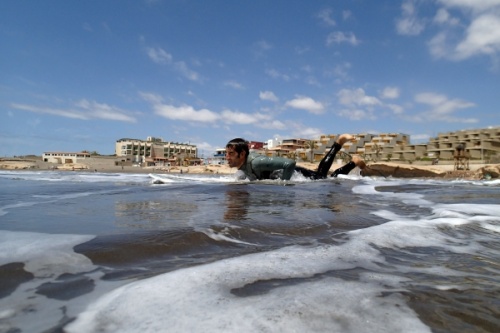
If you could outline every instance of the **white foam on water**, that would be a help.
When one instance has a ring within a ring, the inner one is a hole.
[[[356,193],[381,196],[391,201],[396,200],[427,209],[409,216],[402,216],[387,210],[373,211],[375,215],[387,219],[386,223],[345,233],[342,244],[311,247],[292,246],[269,252],[252,254],[179,270],[123,286],[105,295],[89,306],[75,321],[66,327],[68,332],[160,332],[164,331],[187,332],[199,331],[210,332],[230,331],[247,332],[316,332],[395,332],[430,332],[398,292],[415,282],[398,274],[405,273],[430,274],[436,276],[470,276],[476,274],[452,269],[445,265],[427,263],[422,265],[406,264],[401,257],[399,263],[386,262],[382,249],[441,248],[445,261],[447,253],[474,255],[485,251],[484,238],[476,234],[463,237],[448,234],[447,230],[457,228],[457,232],[466,224],[479,224],[484,227],[495,227],[500,219],[500,205],[476,204],[435,204],[414,193],[377,192],[375,188],[381,180],[370,180],[371,183],[354,187]],[[230,291],[267,280],[269,285],[283,279],[294,279],[295,283],[274,288],[246,297],[237,296]],[[353,269],[359,267],[377,273],[362,273],[358,281],[350,281],[324,276],[318,279],[309,279],[326,272]],[[435,289],[448,290],[454,285],[434,285]],[[391,296],[381,296],[389,290]],[[387,185],[387,179],[381,182]]]
[[[377,280],[357,282],[328,277],[311,281],[304,280],[296,285],[273,288],[266,293],[245,297],[239,297],[231,293],[232,289],[241,288],[250,283],[275,279],[306,278],[333,268],[340,269],[354,268],[355,264],[347,262],[353,255],[349,249],[330,247],[303,248],[294,246],[271,252],[248,255],[172,272],[124,286],[109,293],[93,304],[72,323],[65,328],[69,332],[199,332],[292,332],[362,332],[369,324],[370,332],[406,331],[419,332],[430,332],[429,328],[421,323],[414,312],[407,307],[401,296],[380,297],[384,289]],[[370,249],[371,253],[355,254],[358,259],[365,255],[373,259],[376,254]]]
[[[150,180],[146,174],[120,173],[105,173],[93,172],[47,171],[38,171],[34,172],[30,171],[9,171],[7,172],[0,172],[0,178],[21,180],[26,181],[32,181],[36,182],[40,181],[47,182],[87,182],[91,183],[98,182],[129,183],[146,183]]]
[[[391,182],[383,181],[373,181],[363,185],[358,185],[353,188],[353,192],[358,194],[367,195],[375,195],[386,198],[391,199],[395,199],[404,203],[414,205],[428,206],[433,203],[424,199],[424,195],[419,194],[415,193],[405,193],[383,192],[376,191],[376,187],[381,185],[385,186],[392,185],[396,186],[402,184],[398,181]]]
[[[500,224],[483,223],[482,226],[483,228],[500,234]]]
[[[73,274],[84,273],[90,278],[97,282],[103,274],[94,270],[98,268],[85,256],[74,252],[72,247],[95,238],[91,235],[50,234],[27,232],[0,231],[0,265],[11,263],[25,263],[24,270],[33,274],[34,278],[19,285],[11,294],[4,297],[0,303],[0,331],[6,331],[18,329],[24,332],[38,332],[50,329],[57,325],[58,321],[66,316],[75,316],[93,299],[99,295],[117,287],[117,283],[100,282],[96,285],[94,290],[73,300],[69,303],[64,300],[50,299],[45,296],[35,293],[38,287],[45,283],[60,283],[57,279],[61,274],[68,273]]]
[[[212,183],[210,184],[219,183],[230,183],[235,181],[234,176],[223,176],[201,175],[167,174],[150,174],[147,176],[151,177],[153,182],[158,181],[165,183],[163,184],[178,183]]]
[[[0,216],[2,216],[7,214],[9,210],[21,208],[28,207],[38,204],[38,202],[20,202],[22,203],[13,204],[0,207]]]
[[[125,285],[109,291],[126,281],[113,284],[99,280],[99,273],[84,273],[98,283],[94,291],[69,302],[45,299],[42,295],[33,296],[33,290],[43,282],[52,282],[60,274],[89,272],[96,267],[84,256],[74,253],[73,247],[92,238],[94,236],[60,235],[49,235],[38,233],[0,232],[0,265],[12,262],[24,262],[26,270],[33,273],[36,278],[23,284],[11,295],[3,299],[0,308],[0,325],[6,321],[24,331],[42,331],[55,325],[57,320],[63,317],[63,308],[68,317],[79,315],[75,322],[67,326],[67,332],[160,332],[165,331],[190,332],[194,331],[289,332],[294,331],[367,332],[430,332],[398,293],[413,282],[397,275],[403,272],[425,273],[448,276],[469,274],[441,266],[397,265],[393,263],[388,264],[379,249],[384,248],[403,250],[410,247],[441,247],[445,252],[474,254],[484,250],[477,235],[459,239],[442,232],[442,228],[457,229],[466,224],[476,224],[487,230],[498,231],[500,205],[435,204],[414,193],[376,192],[375,187],[379,185],[421,184],[426,182],[371,178],[352,190],[364,196],[378,195],[388,202],[398,201],[426,208],[424,215],[405,216],[382,210],[372,213],[389,221],[383,224],[346,233],[340,245],[309,247],[293,246],[269,252],[253,254],[179,270]],[[236,296],[230,290],[250,284],[274,279],[297,279],[295,284],[283,286],[247,297]],[[307,279],[325,272],[356,268],[361,267],[378,273],[362,273],[358,281],[348,281],[326,276],[316,279]],[[118,177],[103,175],[103,181],[133,180],[129,175]],[[224,233],[212,234],[214,239],[227,240]],[[452,289],[454,285],[440,285],[434,287],[443,290]],[[150,182],[143,174],[137,181]],[[207,182],[213,181],[213,177],[200,177]],[[87,177],[87,181],[100,181],[95,178]],[[392,296],[381,296],[389,290]]]
[[[223,232],[228,230],[222,230],[221,232],[217,232],[210,228],[196,228],[195,230],[203,233],[209,237],[210,238],[216,241],[224,241],[238,244],[253,245],[257,245],[251,243],[242,241],[223,234]]]
[[[76,273],[91,270],[95,268],[90,259],[83,255],[79,254],[73,252],[73,247],[78,244],[91,240],[95,237],[89,235],[53,234],[48,234],[29,232],[0,231],[0,265],[15,262],[20,262],[25,263],[25,270],[31,272],[37,277],[50,277],[57,276],[63,273]]]
[[[451,213],[456,213],[460,216],[469,216],[474,215],[491,216],[496,217],[500,216],[500,205],[486,204],[470,204],[463,203],[459,204],[436,204],[432,206],[436,214],[445,215]]]

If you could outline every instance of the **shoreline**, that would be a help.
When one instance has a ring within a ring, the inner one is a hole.
[[[219,174],[226,175],[235,173],[236,169],[230,168],[226,165],[201,165],[197,166],[149,167],[119,166],[106,164],[90,165],[81,163],[57,165],[33,160],[26,161],[20,160],[15,161],[11,160],[2,160],[0,163],[0,170],[20,171],[24,170],[29,171],[53,171],[78,172],[123,173],[150,174],[148,173],[159,174],[169,173],[180,174],[210,174],[214,175]],[[363,172],[363,176],[382,176],[385,178],[391,176],[395,178],[438,178],[455,179],[460,178],[474,180],[499,178],[500,174],[500,164],[470,164],[469,170],[454,170],[454,164],[443,164],[431,165],[413,164],[389,162],[371,162]],[[299,162],[296,164],[307,169],[313,170],[317,168],[317,163]],[[341,166],[341,164],[334,163],[329,171],[333,171]]]

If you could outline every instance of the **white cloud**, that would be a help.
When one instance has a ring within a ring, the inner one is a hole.
[[[296,98],[286,102],[285,106],[297,109],[305,110],[311,113],[316,114],[320,114],[324,113],[325,109],[324,105],[321,103],[313,100],[312,98],[304,96],[297,96]]]
[[[285,81],[290,81],[290,77],[288,75],[280,73],[280,72],[275,69],[268,69],[264,72],[268,75],[273,78],[277,79],[281,79]]]
[[[405,0],[401,6],[402,10],[402,16],[396,20],[396,30],[398,34],[403,35],[419,35],[425,28],[425,22],[418,17],[418,13],[415,0]]]
[[[139,94],[143,99],[152,104],[160,104],[163,102],[163,98],[159,95],[151,93],[143,92],[139,92]]]
[[[243,90],[246,88],[243,85],[235,81],[231,81],[233,80],[224,82],[224,86],[227,86],[232,88],[236,90]]]
[[[399,97],[400,93],[400,92],[399,88],[395,87],[387,87],[381,92],[380,97],[384,99],[395,99]]]
[[[347,118],[350,120],[358,121],[361,120],[375,120],[376,118],[373,113],[373,112],[369,110],[364,110],[355,108],[353,109],[344,109],[339,112],[338,115],[342,117]]]
[[[194,143],[197,147],[200,150],[204,150],[215,151],[216,148],[209,143],[205,142],[200,142]]]
[[[46,107],[41,107],[29,105],[12,103],[11,107],[18,110],[27,111],[42,114],[46,114],[68,118],[84,120],[99,119],[112,120],[136,123],[136,118],[128,114],[128,112],[116,107],[105,104],[95,102],[82,99],[74,105],[74,108],[62,109]]]
[[[399,105],[393,104],[389,104],[385,106],[394,112],[394,114],[403,114],[404,112],[404,108]]]
[[[282,122],[278,120],[272,120],[268,121],[260,122],[257,126],[261,128],[268,129],[272,129],[283,130],[287,128],[287,126]]]
[[[290,124],[288,125],[294,128],[292,135],[295,137],[307,139],[316,139],[321,136],[325,132],[317,128],[307,127],[305,127],[301,124]]]
[[[227,123],[232,123],[248,125],[248,124],[252,124],[258,121],[257,117],[253,115],[241,112],[232,111],[228,110],[224,110],[221,114],[221,118]]]
[[[281,121],[273,120],[271,116],[261,113],[256,113],[250,114],[242,112],[236,111],[227,110],[223,110],[221,114],[221,120],[228,124],[253,125],[260,128],[271,129],[284,129],[285,125]]]
[[[476,13],[478,12],[487,11],[496,7],[500,5],[500,0],[439,0],[437,1],[447,7],[456,7],[466,9]]]
[[[213,123],[221,118],[217,113],[216,113],[206,109],[195,110],[192,106],[186,105],[176,106],[165,104],[155,104],[154,109],[156,114],[168,119],[194,122],[209,123]]]
[[[324,9],[317,15],[320,19],[324,25],[325,24],[327,26],[335,26],[336,24],[335,20],[331,17],[332,13],[332,9]]]
[[[173,56],[161,48],[147,48],[146,50],[147,54],[152,61],[158,64],[165,65],[169,65],[173,69],[189,80],[197,82],[201,82],[202,80],[199,74],[195,71],[189,68],[187,64],[183,61],[173,61]]]
[[[266,91],[262,92],[262,90],[259,94],[259,98],[262,100],[264,100],[274,102],[278,102],[279,100],[279,98],[271,91]]]
[[[258,58],[265,56],[265,53],[273,48],[273,45],[268,42],[264,40],[262,40],[253,44],[253,51],[256,57],[260,57]]]
[[[199,74],[189,68],[188,67],[185,62],[181,61],[177,62],[176,61],[173,65],[174,68],[186,78],[192,81],[198,82],[202,80]]]
[[[497,54],[500,50],[500,16],[492,14],[485,14],[476,18],[467,29],[465,39],[458,44],[455,50],[458,59],[465,59],[473,56],[482,54],[489,55]]]
[[[26,111],[43,114],[47,114],[64,117],[69,118],[85,120],[89,119],[83,114],[75,110],[67,110],[51,108],[33,106],[29,105],[12,103],[11,107],[18,110]]]
[[[461,61],[473,57],[486,55],[491,57],[495,63],[500,55],[500,0],[483,0],[479,1],[471,0],[438,0],[438,3],[443,6],[437,10],[434,21],[440,29],[428,43],[430,53],[436,58],[440,58],[457,61]],[[457,9],[460,14],[462,19],[453,16],[452,12],[457,12]]]
[[[191,106],[185,104],[178,106],[164,103],[162,97],[153,93],[140,92],[139,95],[146,101],[152,105],[155,114],[168,119],[179,121],[184,121],[192,123],[207,123],[215,126],[221,123],[243,125],[252,125],[257,127],[275,129],[283,129],[285,126],[279,121],[272,119],[272,116],[261,113],[247,113],[226,109],[219,113],[205,108],[198,110]]]
[[[160,48],[147,48],[147,53],[150,59],[154,62],[160,64],[169,64],[171,63],[173,59],[172,55],[168,53],[164,50]]]
[[[377,118],[375,112],[377,110],[382,110],[387,109],[391,110],[393,114],[399,115],[404,113],[404,108],[398,105],[392,103],[386,104],[384,103],[376,97],[367,95],[361,87],[356,89],[341,89],[337,94],[338,102],[347,108],[342,109],[338,114],[343,117],[353,120],[373,120]],[[399,97],[400,93],[399,88],[395,87],[386,87],[380,94],[381,98],[388,99],[395,99]]]
[[[360,88],[356,89],[351,89],[353,90],[345,89],[341,89],[337,94],[340,104],[348,106],[373,106],[382,104],[379,99],[375,97],[366,95],[365,91]]]
[[[90,118],[102,119],[122,121],[129,122],[136,122],[136,119],[128,115],[124,111],[119,108],[107,104],[99,103],[93,101],[89,101],[85,99],[82,99],[75,105],[84,111]]]
[[[352,45],[355,46],[359,44],[359,41],[354,34],[355,33],[349,32],[345,32],[337,31],[330,33],[327,37],[326,44],[327,46],[331,46],[333,44],[347,43]]]
[[[349,10],[344,10],[342,13],[343,19],[346,20],[347,20],[352,17],[352,12]]]
[[[444,8],[439,8],[434,18],[434,23],[448,25],[455,26],[459,24],[460,20],[451,16],[448,10]]]
[[[474,107],[474,103],[458,99],[450,99],[445,95],[434,93],[422,93],[415,95],[414,100],[418,103],[428,105],[430,109],[414,116],[412,120],[421,122],[426,121],[440,121],[449,122],[472,123],[478,122],[477,118],[460,118],[454,115],[454,113],[463,109]]]
[[[429,50],[432,56],[436,58],[442,58],[447,57],[451,54],[450,50],[450,46],[448,44],[448,37],[447,33],[443,32],[439,32],[441,33],[436,34],[428,43]]]
[[[328,71],[323,74],[327,76],[332,76],[336,78],[335,81],[337,83],[342,83],[342,82],[350,80],[349,73],[347,72],[351,69],[352,65],[347,62],[345,62],[341,64],[336,64],[333,70]]]

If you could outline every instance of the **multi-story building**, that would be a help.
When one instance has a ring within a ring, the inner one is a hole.
[[[197,147],[194,145],[175,142],[165,142],[162,138],[148,137],[147,140],[132,139],[126,138],[117,140],[115,146],[115,153],[117,157],[121,157],[124,162],[144,164],[153,166],[154,165],[161,166],[165,165],[192,164],[193,161],[198,161],[197,152]]]
[[[493,128],[470,130],[465,130],[453,132],[440,133],[437,138],[432,138],[426,146],[427,153],[436,157],[436,158],[449,159],[453,159],[456,150],[459,145],[466,151],[469,153],[471,159],[478,159],[482,160],[489,159],[491,156],[500,154],[500,127]]]
[[[216,164],[221,165],[226,164],[225,153],[225,148],[218,148],[211,158],[210,157],[207,161],[208,164],[218,165]]]
[[[410,136],[402,133],[381,133],[376,135],[370,134],[365,134],[357,135],[357,142],[353,142],[352,148],[346,150],[350,153],[356,153],[364,156],[368,160],[379,160],[383,158],[396,159],[402,159],[403,154],[399,151],[410,143]],[[407,159],[412,159],[408,156],[413,153],[407,152]]]
[[[300,149],[305,147],[308,140],[304,139],[282,139],[281,144],[272,148],[267,148],[266,151],[266,155],[271,156],[277,156],[290,157],[290,153],[295,153],[297,149]]]
[[[453,160],[456,152],[457,146],[461,145],[471,159],[482,160],[490,160],[490,156],[500,156],[500,127],[492,128],[440,133],[437,138],[432,138],[427,144],[411,144],[409,135],[401,133],[388,133],[372,134],[366,133],[356,134],[354,141],[345,143],[337,159],[341,159],[345,156],[342,152],[349,154],[359,154],[368,161],[392,160],[399,161],[414,161],[426,158],[435,159]],[[330,134],[321,136],[315,140],[293,139],[284,140],[282,145],[273,148],[272,153],[266,153],[271,156],[279,155],[293,157],[297,160],[312,161],[319,162],[332,146],[336,139],[336,135]],[[312,140],[315,147],[310,146]]]

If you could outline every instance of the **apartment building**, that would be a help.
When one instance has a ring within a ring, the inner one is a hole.
[[[414,159],[415,152],[411,151],[407,151],[405,155],[400,151],[410,144],[410,136],[402,133],[381,133],[376,135],[370,134],[365,134],[357,135],[358,141],[355,143],[355,147],[349,149],[348,152],[363,155],[366,160],[379,160],[383,158],[403,159],[403,154],[406,159]]]
[[[191,164],[192,161],[198,161],[197,152],[197,147],[194,145],[175,142],[165,142],[162,138],[152,137],[147,137],[146,140],[123,138],[116,141],[115,146],[115,153],[118,158],[121,158],[124,163],[135,163],[151,166],[158,165],[156,166],[184,164],[186,163]]]
[[[434,159],[453,160],[457,146],[461,145],[471,159],[482,160],[488,160],[493,156],[500,156],[500,127],[479,129],[441,133],[435,138],[431,138],[428,143],[418,144],[410,144],[410,135],[402,133],[383,133],[375,134],[365,133],[355,134],[355,140],[344,145],[337,159],[343,159],[342,151],[349,155],[358,154],[368,161],[392,160],[397,161],[415,161],[425,158]],[[276,156],[278,151],[280,156],[292,156],[297,160],[311,161],[319,162],[330,149],[338,136],[332,134],[322,135],[314,141],[314,147],[311,149],[310,140],[300,139],[292,139],[284,140],[282,145],[274,148],[271,156]]]
[[[454,153],[459,144],[469,153],[471,159],[478,159],[482,160],[489,159],[491,156],[500,155],[500,127],[496,127],[492,128],[469,130],[465,130],[443,133],[438,134],[438,137],[430,139],[429,143],[426,146],[427,153],[442,159],[453,159]]]

